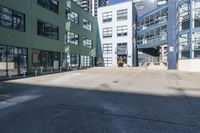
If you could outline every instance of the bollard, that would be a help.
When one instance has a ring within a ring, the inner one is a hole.
[[[24,70],[23,75],[24,79],[26,76],[26,72]]]
[[[35,76],[37,76],[37,69],[35,69]]]
[[[51,67],[51,72],[53,72],[53,67]]]
[[[12,74],[10,69],[8,72],[9,79],[13,78],[12,77]]]
[[[40,67],[40,71],[42,74],[43,70],[42,67]]]
[[[60,72],[62,72],[62,67],[60,67]]]

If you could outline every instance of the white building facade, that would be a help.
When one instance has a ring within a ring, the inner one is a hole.
[[[98,49],[98,59],[102,58],[104,62],[104,66],[118,66],[117,62],[122,59],[123,59],[125,67],[126,66],[135,66],[136,64],[136,50],[135,39],[136,17],[136,11],[132,1],[126,1],[126,2],[98,8],[98,15],[99,35],[100,37]]]

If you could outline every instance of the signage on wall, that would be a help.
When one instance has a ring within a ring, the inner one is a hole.
[[[169,52],[174,52],[174,47],[172,46],[170,47],[169,48]]]

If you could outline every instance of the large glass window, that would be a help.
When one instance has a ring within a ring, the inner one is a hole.
[[[117,29],[117,36],[127,36],[128,28],[127,30],[127,25],[125,26],[118,26]]]
[[[90,49],[92,48],[92,40],[88,39],[89,38],[84,38],[83,41],[83,46]]]
[[[127,9],[122,9],[124,10],[118,10],[117,13],[117,20],[126,20],[128,15],[128,13]]]
[[[37,25],[37,31],[38,35],[53,39],[55,40],[59,40],[59,27],[56,26],[45,22],[40,20],[38,20]]]
[[[112,57],[104,57],[104,66],[112,66]]]
[[[180,35],[178,39],[179,43],[179,58],[182,59],[186,59],[190,58],[190,46],[191,48],[190,43],[190,35],[188,34],[183,34],[181,35]]]
[[[91,65],[91,58],[92,57],[88,56],[81,55],[81,66],[84,67],[90,67]]]
[[[193,48],[194,54],[194,58],[200,58],[200,32],[195,32],[195,34],[194,32],[192,36],[193,36],[192,44],[193,42],[194,48],[193,46],[194,50]]]
[[[60,63],[60,53],[58,52],[45,51],[41,50],[32,49],[32,61],[33,67],[41,67],[43,70],[43,72],[50,71],[52,70],[52,68],[55,70],[59,69]]]
[[[37,0],[37,3],[41,6],[52,11],[56,13],[58,13],[59,5],[59,1],[57,0]]]
[[[112,27],[108,27],[110,28],[103,28],[103,38],[113,37],[112,36]]]
[[[103,44],[103,53],[106,54],[111,54],[112,52],[112,44],[110,43],[106,44]]]
[[[104,12],[102,16],[104,24],[106,22],[111,22],[112,20],[112,12]]]
[[[6,76],[7,65],[6,61],[7,62],[6,46],[2,45],[0,45],[0,77],[5,76]]]
[[[21,31],[25,31],[25,16],[24,14],[10,9],[2,6],[0,4],[0,26],[1,26],[5,27],[10,28]]]
[[[143,17],[139,19],[137,20],[139,20],[137,24],[137,31],[139,31],[146,30],[146,29],[151,27],[156,26],[163,24],[167,24],[167,13],[168,11],[167,10],[169,9],[165,8],[163,9],[161,9],[156,12],[153,14]]]
[[[185,30],[190,28],[190,4],[189,3],[185,3],[179,6],[179,20],[178,18],[179,22],[179,26],[180,30]]]
[[[91,22],[88,20],[87,19],[83,19],[83,28],[88,29],[86,30],[92,31],[92,22]]]
[[[79,23],[79,15],[75,12],[70,9],[66,9],[66,19],[69,21],[73,22],[77,24]]]
[[[79,35],[72,32],[69,32],[68,30],[67,35],[67,41],[66,39],[67,43],[68,43],[76,45],[79,45]]]
[[[28,62],[27,63],[28,57],[27,49],[25,48],[21,48],[15,47],[4,45],[0,45],[0,77],[4,76],[8,76],[10,72],[12,75],[16,75],[23,74],[23,72],[27,72],[27,68]]]
[[[79,55],[73,54],[71,54],[70,57],[71,64],[70,62],[71,66],[72,67],[78,67],[79,65]]]

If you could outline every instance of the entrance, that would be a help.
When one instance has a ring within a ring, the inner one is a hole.
[[[123,60],[124,64],[127,64],[127,55],[117,55],[117,61]]]

